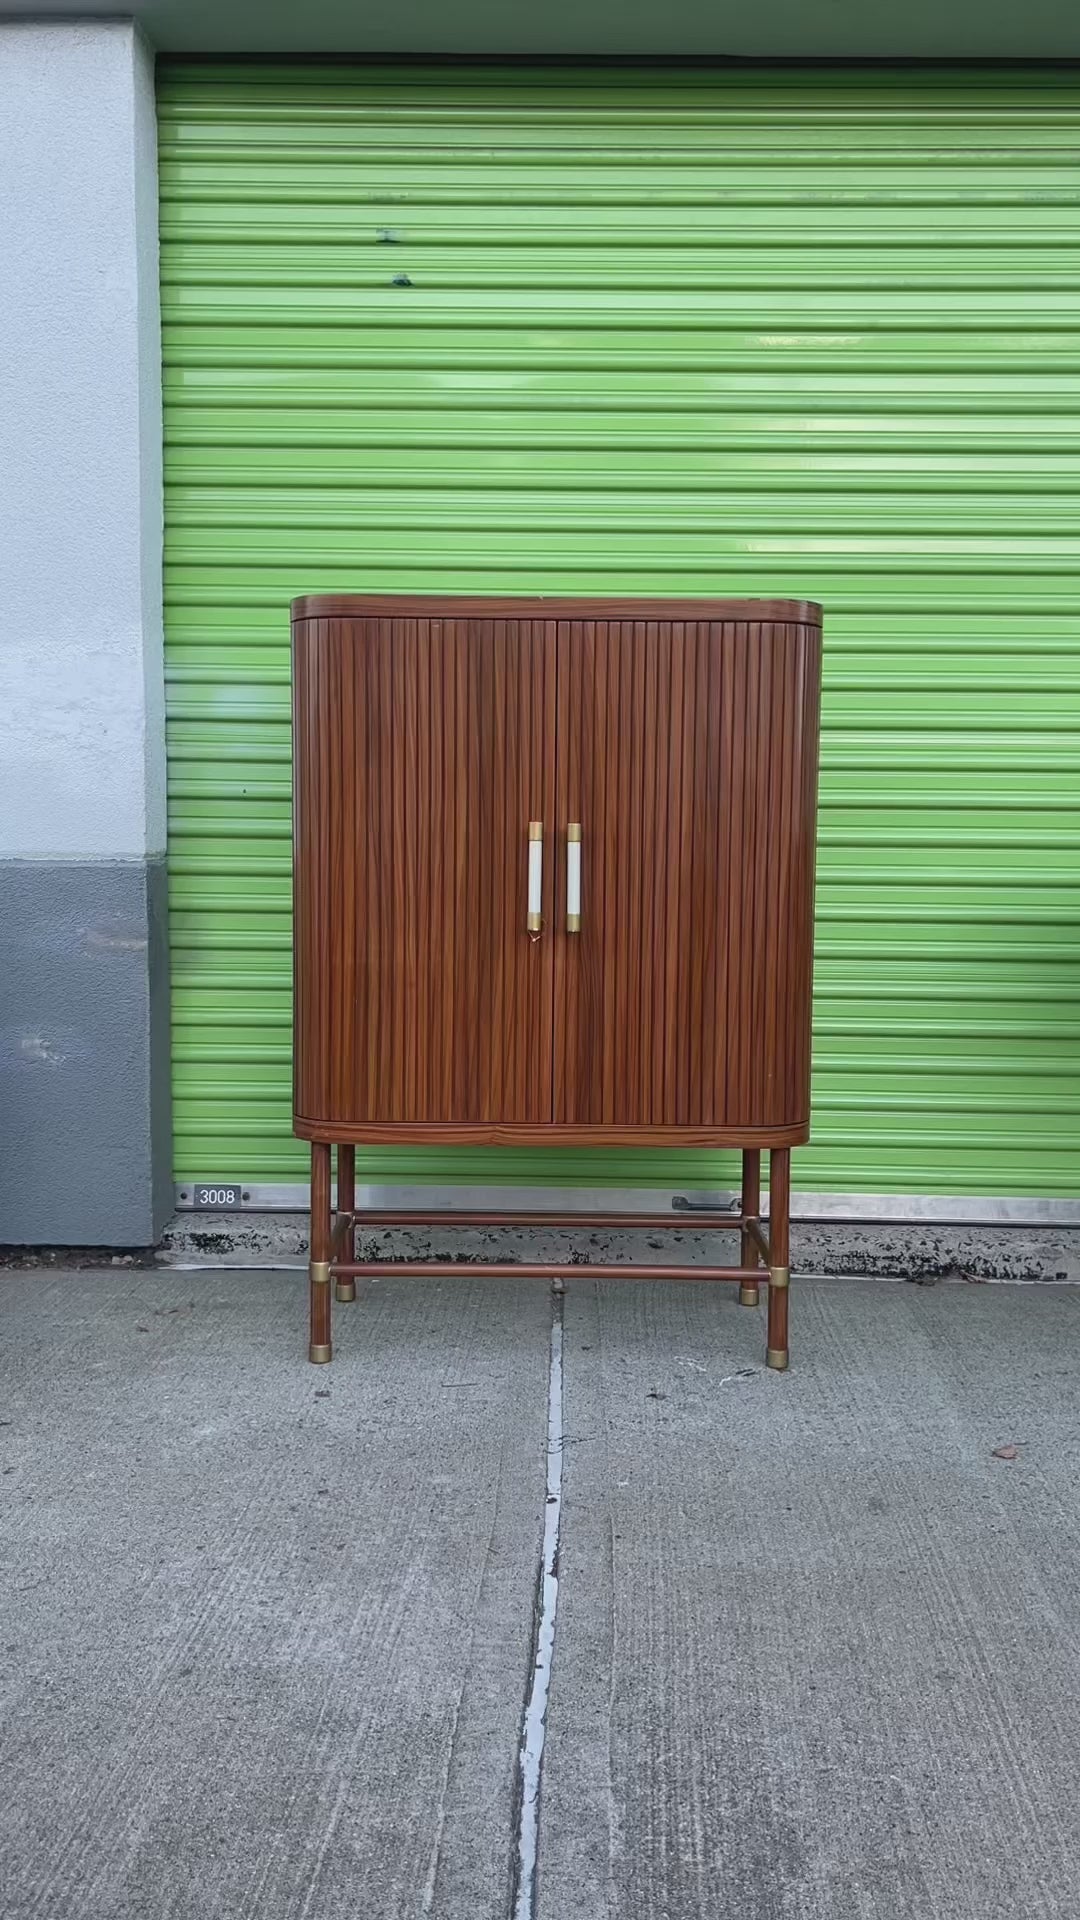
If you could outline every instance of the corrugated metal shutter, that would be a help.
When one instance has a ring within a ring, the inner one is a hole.
[[[802,1190],[1071,1195],[1080,1174],[1078,482],[1080,478],[1080,87],[1068,74],[706,74],[165,64],[159,84],[167,456],[167,592],[177,1175],[302,1180],[306,1157],[290,1136],[288,600],[294,593],[348,588],[774,594],[821,598],[828,614],[817,975],[815,1143],[797,1161]],[[717,1183],[729,1164],[714,1156],[368,1155],[373,1174]]]

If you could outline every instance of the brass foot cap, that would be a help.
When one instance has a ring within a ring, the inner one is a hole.
[[[767,1348],[767,1366],[775,1370],[787,1370],[789,1363],[789,1358],[787,1349],[779,1349]]]
[[[356,1284],[354,1279],[348,1278],[337,1280],[335,1290],[336,1300],[340,1303],[356,1302]]]
[[[742,1306],[756,1307],[759,1302],[759,1295],[757,1285],[740,1285],[739,1301]]]
[[[330,1343],[321,1344],[311,1343],[309,1347],[309,1361],[314,1364],[321,1364],[330,1363],[332,1356],[332,1347]]]

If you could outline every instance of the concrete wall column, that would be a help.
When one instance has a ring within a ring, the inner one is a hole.
[[[161,574],[162,508],[156,141],[152,56],[131,20],[0,24],[0,307],[2,311],[0,537],[0,1242],[146,1246],[160,1236],[171,1202]]]

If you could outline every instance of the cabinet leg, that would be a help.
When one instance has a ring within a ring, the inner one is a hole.
[[[331,1243],[331,1150],[329,1145],[314,1142],[311,1155],[311,1207],[309,1277],[310,1317],[309,1360],[316,1364],[329,1362],[332,1356],[331,1335],[330,1247]]]
[[[741,1209],[744,1217],[758,1217],[760,1213],[760,1150],[747,1148],[742,1155],[742,1186]],[[758,1266],[759,1254],[755,1241],[744,1229],[741,1235],[741,1250],[740,1265],[744,1268]],[[739,1301],[743,1306],[758,1307],[759,1291],[756,1282],[744,1282],[740,1284]]]
[[[352,1144],[337,1146],[337,1207],[339,1215],[351,1214],[355,1208],[355,1148]],[[356,1298],[356,1284],[354,1276],[337,1277],[335,1288],[335,1297],[338,1302],[354,1302]],[[353,1257],[352,1247],[353,1239],[351,1231],[344,1243],[350,1262]]]
[[[767,1355],[767,1366],[779,1370],[787,1369],[789,1359],[788,1334],[790,1182],[790,1149],[772,1149],[770,1155],[770,1201],[769,1244],[770,1250]]]

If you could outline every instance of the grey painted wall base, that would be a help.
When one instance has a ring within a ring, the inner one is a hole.
[[[120,1247],[156,1244],[171,1213],[167,910],[164,862],[0,862],[0,1243]]]
[[[792,1228],[792,1270],[830,1276],[857,1275],[925,1282],[951,1279],[995,1282],[1080,1281],[1080,1229],[795,1224]],[[650,1253],[666,1262],[713,1260],[736,1243],[732,1234],[531,1230],[424,1229],[372,1233],[360,1236],[363,1253],[376,1257],[566,1260],[568,1267],[588,1266],[589,1261],[648,1261]],[[169,1265],[241,1266],[304,1265],[307,1247],[307,1216],[287,1213],[222,1214],[182,1212],[168,1224],[159,1258]]]

